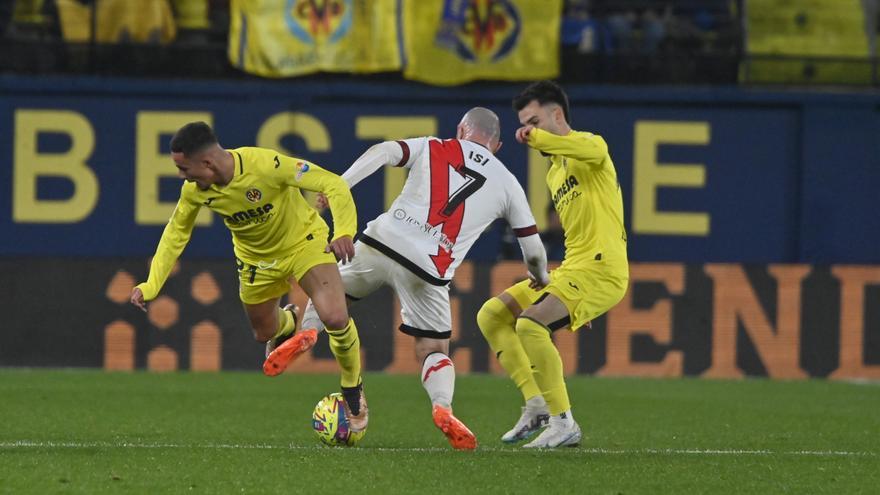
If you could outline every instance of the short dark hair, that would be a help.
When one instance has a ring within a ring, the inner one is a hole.
[[[211,145],[219,143],[217,138],[210,126],[207,123],[199,121],[186,124],[177,131],[172,138],[170,144],[171,151],[177,153],[181,152],[186,156],[191,156],[201,151]]]
[[[548,80],[543,80],[531,84],[513,99],[513,108],[518,112],[528,105],[531,101],[535,100],[541,105],[549,103],[557,103],[562,109],[566,122],[570,124],[569,109],[569,103],[567,95],[561,87],[552,81]]]

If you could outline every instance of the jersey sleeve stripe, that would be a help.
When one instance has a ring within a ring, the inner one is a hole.
[[[518,237],[527,237],[538,233],[538,229],[537,229],[536,225],[526,227],[513,229],[514,234]]]
[[[402,147],[403,156],[399,163],[394,167],[401,167],[406,165],[409,160],[410,156],[410,151],[409,147],[407,143],[399,140],[400,141],[395,141]]]
[[[243,159],[241,155],[236,151],[232,152],[238,157],[239,165],[239,175],[242,175],[243,173]]]

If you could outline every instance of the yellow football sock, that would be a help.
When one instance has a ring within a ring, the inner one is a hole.
[[[357,386],[359,382],[361,369],[360,354],[360,345],[356,326],[352,318],[350,318],[347,326],[342,329],[338,329],[325,328],[329,338],[330,348],[341,368],[341,387],[353,387]]]
[[[279,307],[277,310],[278,327],[275,334],[273,335],[272,340],[284,335],[292,334],[296,329],[296,323],[290,311],[284,309]]]
[[[532,375],[531,364],[516,333],[514,316],[502,301],[498,297],[493,297],[484,304],[477,315],[477,324],[502,366],[520,390],[526,401],[541,394],[540,390]]]
[[[548,328],[528,318],[521,317],[516,320],[516,332],[533,367],[534,378],[546,401],[551,415],[557,415],[570,409],[570,404],[564,379],[561,357],[552,341]]]

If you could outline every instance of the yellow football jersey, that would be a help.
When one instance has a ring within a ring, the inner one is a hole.
[[[582,260],[626,260],[626,233],[624,228],[622,195],[614,166],[603,138],[592,133],[572,131],[567,136],[561,136],[536,128],[529,133],[528,143],[531,147],[551,156],[551,164],[546,180],[565,235],[565,254],[563,265],[569,265]]]
[[[230,183],[224,186],[212,185],[203,191],[193,182],[184,182],[178,203],[163,233],[152,262],[148,281],[139,285],[146,301],[155,298],[190,238],[199,209],[204,206],[217,213],[231,233],[236,257],[248,264],[271,263],[288,255],[297,244],[318,236],[326,237],[329,231],[325,222],[303,198],[300,189],[325,193],[332,208],[336,238],[347,235],[353,237],[357,229],[356,211],[348,185],[342,178],[308,161],[283,155],[273,150],[253,147],[244,147],[230,150],[234,159],[234,174]]]

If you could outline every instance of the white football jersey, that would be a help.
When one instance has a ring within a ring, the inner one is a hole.
[[[388,211],[368,223],[360,240],[391,257],[430,283],[437,285],[447,284],[477,238],[495,219],[505,218],[520,238],[538,232],[525,193],[516,178],[488,149],[474,142],[454,139],[442,140],[431,136],[398,141],[404,153],[400,165],[410,169],[404,188]]]

